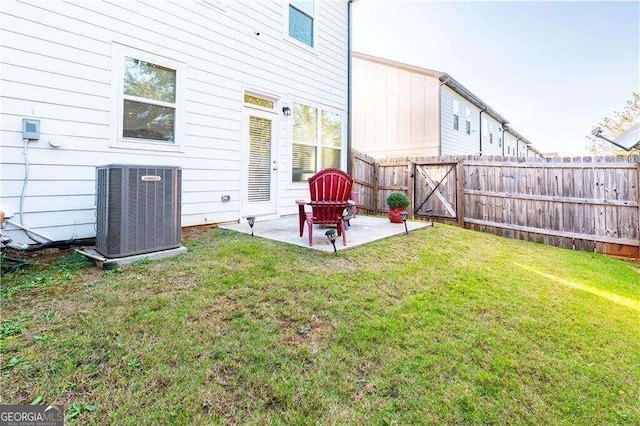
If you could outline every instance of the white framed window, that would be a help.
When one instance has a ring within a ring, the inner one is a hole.
[[[246,106],[271,112],[275,112],[276,110],[277,100],[269,96],[259,95],[248,91],[244,93],[243,100]]]
[[[459,130],[459,103],[458,101],[454,99],[453,102],[453,129],[455,130]]]
[[[294,102],[292,114],[293,121],[292,128],[292,182],[305,182],[319,170],[331,167],[340,169],[342,164],[343,136],[343,117],[341,113],[325,110],[317,107]]]
[[[491,122],[489,122],[489,143],[492,144],[493,144],[493,123]]]
[[[470,108],[466,107],[465,108],[465,117],[466,121],[465,128],[466,134],[469,135],[471,134],[471,112]]]
[[[316,42],[316,29],[317,3],[314,1],[308,1],[290,0],[287,5],[287,15],[286,34],[289,39],[293,40],[296,44],[313,49],[315,48]]]
[[[113,69],[112,78],[112,92],[111,125],[112,133],[109,145],[113,147],[163,151],[181,151],[183,137],[181,133],[182,127],[181,123],[184,112],[182,107],[184,63],[128,47],[114,44],[112,60]]]

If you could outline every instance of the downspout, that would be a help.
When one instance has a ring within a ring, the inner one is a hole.
[[[438,148],[438,156],[442,156],[442,109],[441,111],[442,105],[442,86],[448,83],[450,78],[447,74],[444,81],[440,81],[439,85],[438,102],[438,109],[439,115],[438,120],[439,136],[438,134],[439,139]]]
[[[505,151],[506,139],[505,132],[509,131],[508,130],[508,123],[502,123],[502,154],[503,158],[505,155]]]
[[[348,0],[348,10],[347,57],[347,133],[347,174],[351,175],[352,169],[352,4],[354,0]]]
[[[488,109],[486,108],[485,108],[481,110],[479,114],[479,155],[482,156],[482,136],[483,132],[482,125],[482,114]]]

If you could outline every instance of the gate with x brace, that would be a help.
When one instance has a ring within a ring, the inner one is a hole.
[[[437,218],[449,220],[458,221],[458,163],[416,163],[414,171],[414,214],[417,216],[425,216],[431,218]]]

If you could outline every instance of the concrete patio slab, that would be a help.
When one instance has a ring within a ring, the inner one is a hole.
[[[283,242],[299,246],[332,253],[333,248],[325,234],[327,228],[321,229],[315,224],[313,234],[313,247],[308,246],[308,230],[305,225],[304,235],[300,238],[298,228],[298,215],[292,215],[270,220],[261,220],[257,218],[253,229],[255,236]],[[360,246],[370,242],[405,233],[404,225],[391,223],[387,218],[359,215],[351,221],[351,225],[347,232],[347,247],[343,246],[341,237],[336,240],[336,249],[340,251]],[[219,225],[220,228],[251,234],[251,229],[244,218],[240,223],[232,223]],[[431,223],[419,221],[407,221],[407,227],[410,232],[414,230],[431,226]]]

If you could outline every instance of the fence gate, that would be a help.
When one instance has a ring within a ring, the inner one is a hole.
[[[416,163],[414,175],[414,214],[418,216],[426,216],[451,220],[458,220],[458,196],[457,163]]]

